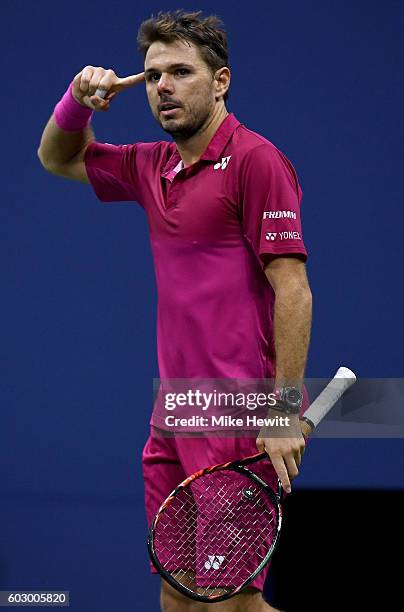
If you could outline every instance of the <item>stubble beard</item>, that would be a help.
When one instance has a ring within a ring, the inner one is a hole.
[[[159,118],[158,121],[163,130],[167,133],[171,135],[176,142],[183,142],[188,140],[201,131],[211,113],[211,108],[207,106],[197,112],[198,113],[191,113],[191,116],[183,122],[179,121],[178,124],[174,119],[172,122],[168,121],[165,127]],[[171,122],[173,126],[169,126]]]

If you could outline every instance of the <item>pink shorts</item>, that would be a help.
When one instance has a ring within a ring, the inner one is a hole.
[[[149,525],[164,500],[180,482],[197,470],[216,464],[243,458],[258,452],[256,445],[255,438],[197,437],[163,437],[155,432],[152,426],[150,435],[144,448],[142,458],[145,489],[145,503],[147,519]],[[276,473],[270,461],[262,461],[257,464],[249,467],[275,490],[278,482]],[[262,591],[269,567],[269,563],[250,585]],[[157,573],[152,563],[151,572]]]

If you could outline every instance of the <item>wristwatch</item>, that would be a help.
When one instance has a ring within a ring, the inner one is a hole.
[[[303,397],[302,393],[298,388],[294,387],[283,387],[274,390],[274,394],[276,399],[276,404],[271,409],[277,410],[283,412],[287,414],[299,414],[301,408]]]

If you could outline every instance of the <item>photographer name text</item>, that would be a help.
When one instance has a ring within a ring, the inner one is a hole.
[[[190,417],[186,417],[180,418],[173,415],[169,415],[165,417],[165,423],[167,427],[189,427],[193,428],[214,427],[237,428],[242,427],[290,427],[290,418],[280,416],[263,418],[259,418],[255,415],[248,415],[244,417],[233,417],[228,415],[214,416],[206,416],[194,415]]]

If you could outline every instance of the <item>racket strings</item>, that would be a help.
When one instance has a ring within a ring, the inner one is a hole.
[[[222,471],[204,475],[196,479],[188,486],[181,490],[162,514],[155,528],[154,544],[157,557],[165,570],[178,582],[192,591],[202,595],[217,596],[241,587],[257,569],[269,554],[278,532],[278,513],[270,497],[255,483],[245,475],[230,471]]]

